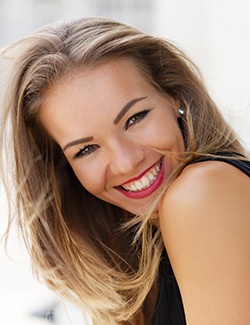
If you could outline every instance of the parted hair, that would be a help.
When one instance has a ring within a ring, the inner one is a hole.
[[[63,297],[78,305],[82,310],[90,313],[95,324],[147,324],[151,311],[146,302],[154,299],[157,292],[157,274],[163,246],[160,231],[150,223],[150,214],[141,218],[103,201],[89,193],[79,182],[59,146],[48,134],[40,122],[39,113],[50,87],[69,74],[89,68],[115,58],[129,57],[135,61],[139,70],[156,89],[177,99],[186,114],[179,120],[185,143],[185,152],[180,155],[180,163],[165,186],[166,188],[185,166],[201,155],[209,155],[226,151],[244,153],[241,145],[205,89],[198,70],[185,54],[169,41],[143,33],[127,25],[108,19],[91,17],[49,25],[2,51],[2,56],[13,64],[10,78],[2,106],[1,131],[2,175],[8,196],[13,204],[10,214],[10,221],[16,218],[31,257],[35,272],[49,287]],[[131,223],[123,227],[125,220]]]

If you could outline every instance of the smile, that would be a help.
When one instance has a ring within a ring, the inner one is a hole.
[[[132,180],[129,182],[125,183],[120,186],[116,187],[116,189],[126,196],[133,199],[140,199],[148,196],[154,192],[159,188],[163,181],[164,177],[164,167],[162,161],[162,157],[160,160],[147,170],[139,177],[136,179]]]
[[[126,191],[137,192],[145,189],[149,187],[157,178],[159,174],[161,167],[161,161],[160,161],[154,166],[140,179],[122,186]]]

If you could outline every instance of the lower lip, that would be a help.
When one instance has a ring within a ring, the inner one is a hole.
[[[135,192],[131,191],[126,191],[120,188],[117,188],[117,190],[121,192],[121,193],[129,198],[134,199],[142,199],[150,195],[156,191],[161,185],[163,181],[164,177],[164,166],[163,161],[161,167],[161,168],[157,177],[155,181],[147,188],[143,190]]]

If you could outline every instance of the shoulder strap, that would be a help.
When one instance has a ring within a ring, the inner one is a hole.
[[[192,162],[193,163],[201,162],[206,161],[222,161],[230,164],[239,169],[243,172],[250,177],[250,161],[238,159],[232,159],[232,157],[235,157],[240,156],[242,155],[231,153],[220,153],[218,156],[214,157],[202,157]]]

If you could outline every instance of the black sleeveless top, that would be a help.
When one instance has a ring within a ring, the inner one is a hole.
[[[182,300],[177,282],[174,275],[166,250],[164,250],[161,261],[159,271],[160,290],[153,317],[150,325],[185,325],[186,323],[184,310]],[[250,177],[250,161],[238,160],[229,159],[235,154],[229,153],[223,153],[223,156],[228,156],[228,158],[222,157],[203,157],[199,159],[194,161],[193,163],[212,160],[221,161],[228,163],[234,166],[239,169],[243,172]]]

